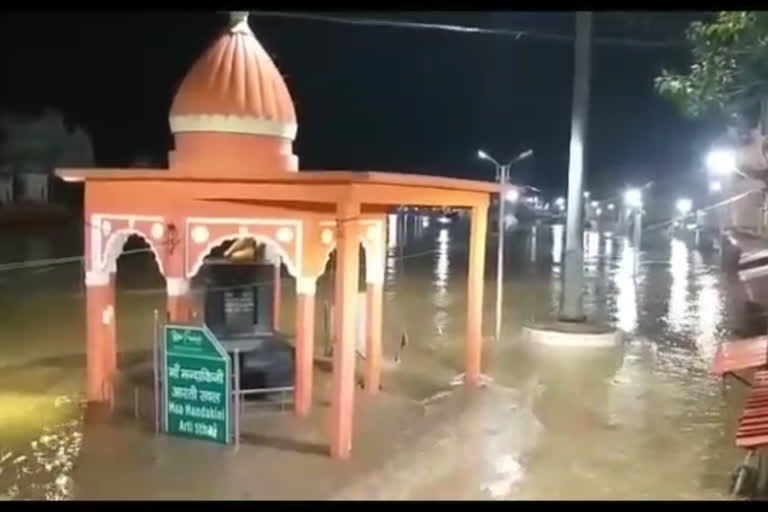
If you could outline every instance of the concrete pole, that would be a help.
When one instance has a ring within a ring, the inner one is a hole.
[[[583,299],[583,180],[588,120],[591,40],[592,16],[590,12],[576,12],[576,39],[575,46],[571,138],[569,152],[569,172],[564,270],[560,312],[560,319],[564,321],[584,321]]]

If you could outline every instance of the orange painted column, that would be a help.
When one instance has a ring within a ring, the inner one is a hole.
[[[467,322],[467,337],[465,345],[465,384],[472,386],[478,385],[482,367],[482,352],[483,348],[482,329],[483,293],[486,243],[487,219],[487,205],[472,207],[471,214],[471,225],[469,259]]]
[[[360,204],[352,202],[344,202],[337,205],[337,238],[336,246],[337,256],[335,278],[335,330],[331,406],[331,424],[330,447],[331,456],[340,459],[346,459],[350,456],[352,442],[354,410],[355,370],[356,307],[359,277],[359,224]]]
[[[113,397],[113,384],[114,370],[112,366],[112,353],[116,354],[113,332],[114,314],[114,307],[112,303],[114,295],[109,272],[99,271],[86,271],[86,291],[86,398],[88,402],[110,402]]]
[[[316,284],[315,278],[297,278],[296,332],[295,371],[294,408],[296,415],[303,417],[309,413],[312,403],[313,381],[314,343],[315,300]]]
[[[279,331],[280,314],[281,306],[281,286],[282,282],[281,277],[281,265],[279,257],[274,266],[273,291],[273,328]]]
[[[192,311],[191,299],[189,295],[189,282],[187,279],[175,277],[166,277],[167,295],[167,301],[168,321],[174,323],[185,323],[191,321]]]

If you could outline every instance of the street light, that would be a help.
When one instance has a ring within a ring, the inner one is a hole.
[[[641,190],[637,188],[631,188],[626,191],[624,195],[624,199],[626,206],[632,209],[641,209],[643,203]]]
[[[739,170],[737,166],[735,156],[732,151],[725,149],[714,149],[707,154],[706,161],[707,168],[714,174],[724,176],[734,173],[744,175]]]
[[[687,198],[679,198],[676,202],[676,208],[680,215],[684,217],[691,211],[692,207],[692,201]]]
[[[529,149],[521,153],[504,165],[499,164],[499,162],[483,150],[479,148],[477,155],[479,159],[491,162],[496,167],[496,176],[500,183],[498,222],[497,272],[496,324],[495,331],[496,341],[500,338],[502,300],[503,270],[505,205],[506,201],[515,202],[519,200],[520,194],[518,188],[507,189],[508,178],[511,166],[533,155],[533,150]]]

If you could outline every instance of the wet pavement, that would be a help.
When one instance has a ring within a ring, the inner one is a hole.
[[[586,306],[591,317],[610,322],[628,333],[621,348],[580,350],[536,349],[520,342],[520,327],[525,321],[545,318],[557,309],[562,226],[527,227],[508,233],[503,326],[499,341],[489,337],[485,349],[486,386],[472,393],[450,383],[462,370],[465,311],[467,228],[463,222],[446,225],[411,217],[407,229],[391,229],[385,289],[383,395],[372,400],[359,392],[353,460],[345,464],[328,459],[324,452],[328,392],[327,369],[319,368],[314,411],[306,422],[287,414],[250,415],[239,451],[153,435],[143,408],[138,422],[133,416],[132,391],[124,388],[118,413],[109,423],[85,424],[79,396],[84,374],[82,267],[75,263],[0,271],[0,444],[0,493],[19,499],[123,498],[258,499],[274,498],[409,499],[725,499],[729,475],[742,458],[732,441],[742,390],[734,384],[723,397],[719,382],[706,372],[719,341],[745,329],[744,309],[737,298],[742,291],[720,272],[716,256],[698,253],[689,243],[651,234],[646,239],[635,276],[634,249],[622,238],[590,232],[585,235]],[[122,370],[127,374],[152,346],[153,310],[164,306],[163,281],[150,257],[131,255],[119,260],[117,317]],[[80,240],[64,231],[57,238],[26,235],[0,248],[0,262],[76,255]],[[495,249],[489,238],[484,332],[493,331]],[[318,354],[325,346],[323,302],[330,297],[328,275],[318,285]],[[285,280],[282,326],[290,333],[293,321],[292,279]],[[402,333],[407,334],[408,346],[398,355]]]

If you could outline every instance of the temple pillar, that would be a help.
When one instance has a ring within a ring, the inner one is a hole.
[[[382,337],[383,325],[383,290],[386,243],[386,218],[382,218],[378,226],[367,233],[369,249],[366,253],[366,357],[365,388],[368,393],[375,394],[379,392],[381,384]]]
[[[340,459],[347,459],[351,453],[354,407],[355,375],[356,308],[359,277],[359,226],[360,204],[352,201],[337,203],[336,221],[337,225],[336,247],[337,255],[334,289],[335,297],[335,330],[331,406],[331,425],[330,446],[331,456]]]
[[[114,334],[114,288],[108,271],[87,271],[85,279],[86,289],[86,366],[86,398],[88,402],[111,402],[114,395],[114,379],[116,375],[116,342]]]
[[[167,294],[167,306],[168,322],[173,323],[185,323],[191,321],[192,311],[191,297],[189,295],[190,288],[188,280],[184,278],[172,277],[166,278]]]
[[[316,278],[301,277],[296,280],[297,285],[296,294],[296,331],[294,409],[297,416],[306,416],[309,412],[312,402],[313,380],[314,346],[314,331]]]
[[[281,307],[281,261],[279,255],[274,265],[273,290],[273,308],[272,313],[273,317],[272,321],[273,327],[276,331],[279,331],[279,327]]]
[[[470,237],[467,312],[467,337],[465,345],[465,384],[472,386],[478,385],[481,373],[483,342],[482,335],[483,295],[487,222],[487,205],[473,207],[471,211],[471,228]]]

